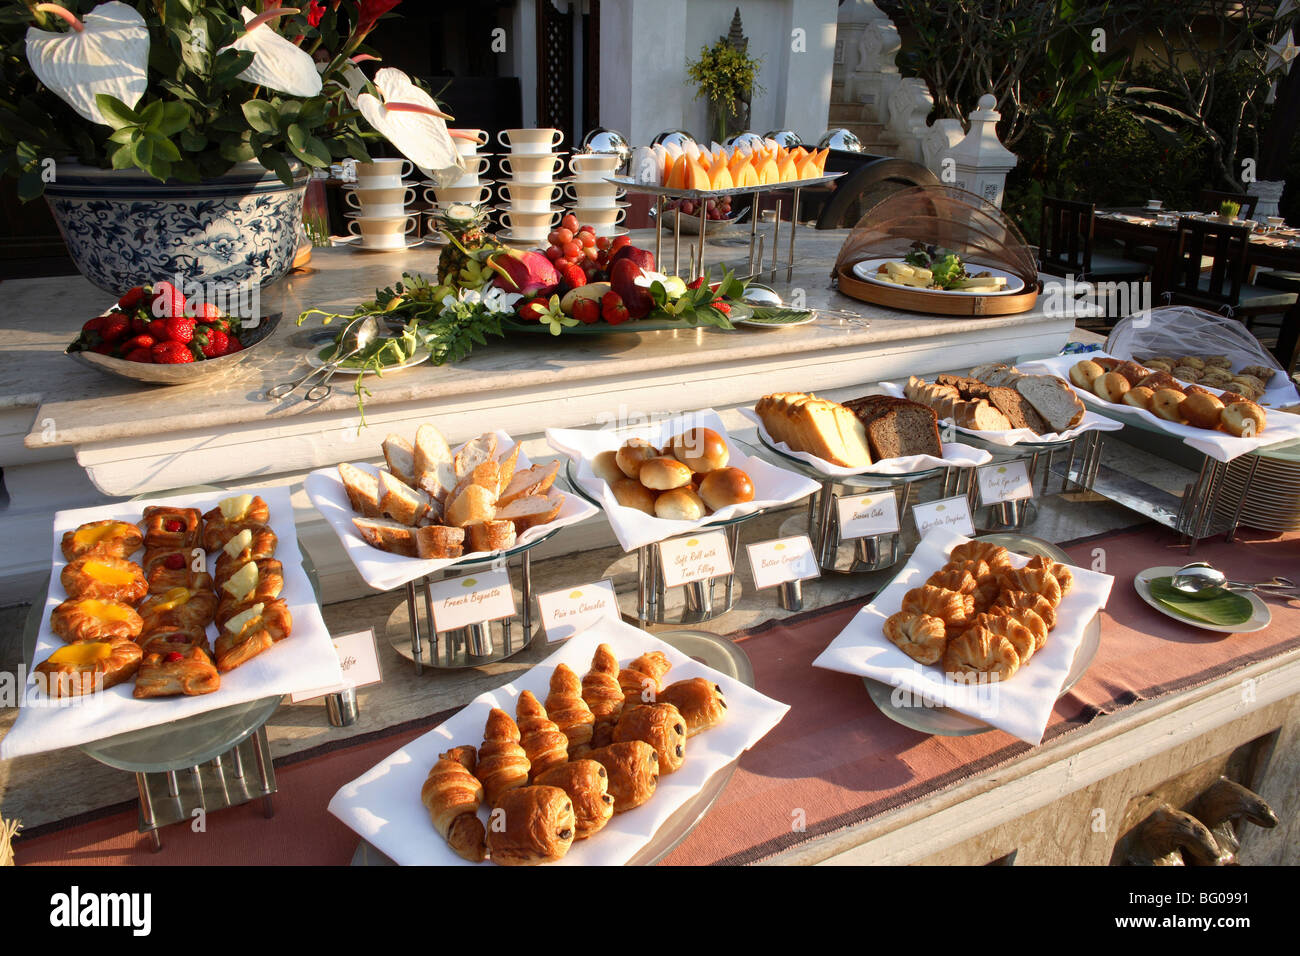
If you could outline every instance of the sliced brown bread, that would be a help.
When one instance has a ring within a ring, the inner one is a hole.
[[[1034,407],[1047,423],[1050,433],[1061,433],[1077,425],[1084,415],[1084,406],[1067,383],[1059,377],[1048,375],[1027,375],[1016,383],[1016,390]]]
[[[413,557],[417,554],[415,540],[416,530],[392,520],[355,517],[352,522],[365,541],[375,548],[404,556]]]
[[[926,405],[904,399],[893,399],[889,401],[870,401],[854,407],[854,411],[862,419],[868,435],[871,451],[876,460],[923,455],[942,457],[943,453],[937,425],[938,414]],[[885,396],[870,396],[871,399],[888,398]]]
[[[991,387],[989,399],[990,403],[1007,417],[1014,429],[1030,429],[1037,434],[1045,434],[1051,431],[1046,422],[1030,403],[1015,388],[999,387]]]
[[[378,478],[349,463],[342,463],[337,467],[352,509],[365,517],[376,518],[383,516],[379,501],[379,489]]]
[[[983,431],[1003,431],[1012,429],[1008,418],[991,404],[981,399],[959,401],[955,405],[953,418],[956,425],[967,429]]]
[[[989,386],[978,380],[970,377],[944,374],[936,377],[936,384],[950,386],[956,388],[964,399],[987,399]]]
[[[509,520],[513,522],[516,532],[521,533],[529,528],[552,521],[559,513],[565,499],[564,494],[556,493],[550,496],[540,495],[532,495],[518,498],[497,510],[496,518],[500,520]]]
[[[491,519],[471,524],[467,528],[470,552],[495,551],[513,547],[516,542],[516,531],[512,521]]]
[[[417,556],[424,559],[445,559],[461,557],[464,552],[465,532],[463,528],[435,525],[415,529],[415,541]]]

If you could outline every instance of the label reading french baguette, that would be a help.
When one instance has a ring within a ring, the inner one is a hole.
[[[927,532],[936,528],[945,528],[966,536],[973,536],[975,531],[968,501],[965,495],[961,495],[936,501],[912,505],[912,513],[919,534],[924,537]]]
[[[900,524],[896,497],[892,490],[884,489],[872,493],[836,499],[839,527],[839,536],[842,541],[898,532]]]
[[[755,585],[759,590],[784,583],[819,577],[820,571],[809,537],[805,534],[747,545],[747,552]]]
[[[604,619],[620,621],[620,614],[613,584],[609,579],[593,583],[549,592],[538,596],[539,607],[542,624],[549,642],[556,642],[576,636]]]
[[[976,470],[981,504],[986,505],[1032,498],[1034,493],[1026,462],[1022,461],[1011,461],[981,467]]]
[[[445,580],[429,585],[436,631],[444,632],[490,621],[515,616],[516,610],[513,590],[508,572],[502,570],[482,572]]]
[[[733,570],[732,560],[726,534],[721,531],[706,532],[661,542],[659,548],[665,587],[672,587],[731,574]]]

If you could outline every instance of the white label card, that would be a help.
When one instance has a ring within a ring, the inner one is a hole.
[[[728,575],[733,569],[729,545],[724,531],[711,531],[661,542],[659,546],[665,587],[674,587],[697,581]]]
[[[332,642],[338,655],[345,682],[338,686],[291,693],[291,703],[299,703],[332,693],[337,693],[349,688],[358,688],[382,682],[382,674],[378,656],[374,629],[367,630],[332,638]]]
[[[576,636],[600,621],[607,619],[618,621],[621,617],[613,584],[608,579],[597,582],[554,591],[539,595],[538,600],[541,619],[549,642],[561,641]]]
[[[883,489],[876,492],[855,496],[838,498],[836,502],[841,540],[850,540],[871,536],[898,532],[900,524],[896,497],[892,490]]]
[[[923,537],[929,531],[938,527],[943,527],[966,536],[973,536],[975,531],[968,501],[965,495],[961,495],[936,501],[912,505],[912,513],[919,534]]]
[[[471,625],[513,616],[516,612],[514,595],[508,572],[501,570],[469,574],[462,577],[444,580],[430,586],[435,627],[440,632],[451,631]]]
[[[977,468],[977,475],[981,504],[988,505],[1010,501],[1032,498],[1034,494],[1026,462],[1022,461],[1010,461]]]
[[[756,588],[761,589],[792,581],[799,581],[820,576],[820,570],[808,535],[800,535],[747,545],[747,551]]]

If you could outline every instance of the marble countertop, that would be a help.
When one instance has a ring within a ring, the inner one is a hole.
[[[344,246],[314,250],[309,266],[262,291],[262,312],[283,314],[280,326],[251,359],[221,378],[173,387],[145,386],[112,378],[74,362],[62,352],[84,321],[109,306],[109,298],[80,276],[5,281],[5,309],[0,321],[0,410],[36,408],[24,445],[37,448],[150,437],[175,432],[275,423],[301,415],[347,413],[357,405],[351,378],[335,377],[333,394],[321,402],[307,402],[300,391],[280,402],[263,399],[266,388],[303,374],[309,348],[304,333],[319,323],[296,327],[297,316],[307,307],[345,313],[409,271],[435,273],[439,250],[430,246],[389,254],[362,253]],[[1073,320],[1045,318],[1041,308],[1016,316],[971,318],[927,316],[884,309],[844,297],[830,287],[829,271],[848,231],[819,232],[801,226],[792,282],[781,268],[773,285],[787,295],[801,294],[808,308],[847,309],[870,320],[867,327],[824,315],[811,325],[782,330],[692,330],[586,336],[521,335],[482,347],[456,366],[423,366],[383,378],[367,377],[366,410],[413,402],[435,405],[441,400],[561,384],[625,378],[671,366],[698,369],[794,354],[814,354],[920,340],[946,341],[976,330],[1060,323],[1063,341]],[[745,245],[716,243],[706,247],[708,261],[744,259]],[[646,230],[636,241],[653,249],[653,235]]]

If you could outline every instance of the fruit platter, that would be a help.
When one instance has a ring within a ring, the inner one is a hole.
[[[789,150],[773,141],[765,141],[762,145],[740,142],[728,148],[714,142],[708,149],[690,142],[680,145],[672,143],[637,148],[632,156],[630,177],[611,177],[611,181],[631,190],[695,199],[740,194],[766,189],[813,185],[831,180],[840,174],[825,174],[825,166],[830,149],[809,151],[802,146]]]

